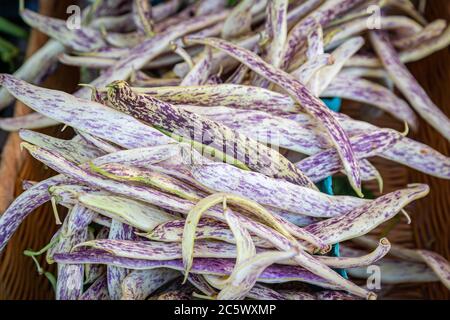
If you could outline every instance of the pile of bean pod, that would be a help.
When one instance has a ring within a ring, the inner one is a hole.
[[[45,248],[31,248],[23,253],[36,260],[37,255],[46,255],[46,262],[58,264],[55,276],[38,265],[38,270],[53,283],[56,299],[375,299],[384,292],[366,287],[367,266],[379,266],[382,287],[403,283],[440,281],[450,289],[450,263],[431,251],[406,249],[367,235],[383,223],[405,212],[404,207],[429,193],[427,184],[412,184],[373,199],[364,199],[361,185],[366,181],[383,179],[369,158],[378,156],[442,179],[450,179],[450,158],[396,130],[376,126],[330,110],[320,98],[335,97],[371,105],[405,123],[407,128],[418,130],[419,115],[439,132],[443,139],[450,140],[450,121],[404,66],[450,45],[450,28],[444,20],[426,21],[422,14],[426,1],[392,0],[240,0],[165,1],[153,6],[148,0],[97,0],[81,2],[80,24],[48,17],[21,7],[23,21],[51,37],[14,75],[0,74],[0,108],[18,99],[36,112],[26,116],[0,119],[0,129],[19,132],[23,149],[58,174],[41,182],[23,181],[24,191],[0,217],[0,250],[4,249],[21,222],[39,206],[51,201],[59,229]],[[60,63],[80,67],[85,84],[72,94],[38,86]],[[319,191],[317,184],[329,176],[345,176],[357,196],[331,195]],[[60,124],[74,128],[76,135],[69,141],[32,131]],[[330,254],[340,242],[340,255]],[[69,210],[64,215],[59,205]]]

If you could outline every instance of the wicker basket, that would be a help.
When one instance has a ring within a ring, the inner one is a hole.
[[[409,183],[418,182],[430,184],[431,193],[425,198],[415,202],[407,208],[413,219],[412,225],[408,225],[403,221],[389,233],[388,238],[393,242],[409,248],[423,248],[433,250],[450,260],[450,181],[434,178],[383,159],[375,158],[373,162],[383,175],[385,186],[384,191],[388,192],[403,187]],[[23,256],[22,251],[27,248],[38,249],[47,244],[56,228],[50,206],[43,206],[30,215],[20,227],[0,257],[0,299],[52,299],[54,295],[47,279],[38,275],[31,259]],[[39,163],[24,153],[19,152],[19,140],[17,134],[11,134],[3,152],[0,170],[0,212],[4,211],[13,198],[22,192],[21,183],[23,179],[41,180],[53,174]],[[450,117],[450,53],[448,48],[409,66],[413,73],[434,101]],[[426,299],[450,299],[449,290],[440,284],[412,285],[395,286],[387,295],[391,298]],[[411,135],[414,139],[426,143],[445,155],[450,155],[450,144],[432,128],[422,121],[418,132]],[[46,82],[45,86],[71,92],[75,87],[78,77],[77,71],[69,68],[61,68]],[[450,2],[446,0],[428,1],[426,16],[430,21],[440,17],[450,21]],[[71,1],[41,0],[41,10],[45,15],[64,17],[66,7]],[[378,125],[402,130],[402,124],[386,115],[371,121]],[[45,37],[34,30],[30,40],[28,55],[45,42]],[[361,116],[361,107],[354,103],[345,103],[342,111],[357,118]],[[20,115],[30,111],[19,102],[16,106],[16,114]],[[61,137],[60,128],[52,128],[44,132]],[[41,264],[51,272],[54,266],[48,266],[42,259]],[[376,190],[376,185],[369,185],[369,189]],[[68,137],[72,133],[64,131],[64,136]]]

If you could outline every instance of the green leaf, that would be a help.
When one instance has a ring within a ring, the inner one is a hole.
[[[236,5],[239,1],[240,0],[228,0],[227,5],[228,7],[232,7]]]
[[[4,33],[11,36],[24,39],[28,36],[28,32],[24,29],[2,17],[0,17],[0,32]]]
[[[11,64],[14,58],[17,57],[20,51],[18,48],[8,41],[0,37],[0,60],[7,63]]]
[[[337,177],[333,177],[333,193],[336,195],[346,195],[350,196],[359,197],[358,196],[354,191],[347,177],[343,176],[335,176]],[[373,193],[369,190],[368,190],[363,187],[362,190],[365,199],[375,199],[375,197]]]

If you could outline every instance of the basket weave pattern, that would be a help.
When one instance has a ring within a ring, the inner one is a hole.
[[[50,240],[51,236],[57,229],[50,206],[44,205],[28,216],[12,238],[0,257],[0,299],[54,299],[53,291],[47,279],[43,276],[38,275],[34,264],[30,258],[23,255],[24,249],[40,249]],[[11,133],[2,153],[0,171],[0,212],[4,211],[15,197],[22,192],[22,180],[40,181],[55,174],[51,170],[45,169],[43,165],[24,152],[20,152],[20,139],[17,133]],[[46,80],[43,86],[70,92],[75,89],[79,78],[79,73],[77,69],[64,66],[60,66],[56,72]],[[66,0],[46,0],[40,2],[40,10],[42,14],[63,19],[67,17],[66,8],[74,1]],[[47,41],[47,37],[34,29],[31,34],[27,51],[27,56],[31,55]],[[70,138],[71,130],[61,132],[61,126],[40,131],[47,134],[64,138]],[[15,107],[15,115],[19,116],[32,112],[29,108],[18,102]],[[44,256],[39,259],[42,266],[49,271],[54,272],[54,266],[49,266],[44,263]]]

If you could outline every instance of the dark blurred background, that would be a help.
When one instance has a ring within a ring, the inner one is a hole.
[[[26,50],[29,32],[29,27],[21,20],[19,13],[19,0],[1,0],[0,21],[0,73],[13,73],[22,63]],[[13,104],[7,108],[0,111],[0,117],[8,117],[13,115]],[[36,11],[38,10],[38,0],[28,0],[26,3],[26,7]],[[0,153],[7,136],[7,133],[0,131]]]

